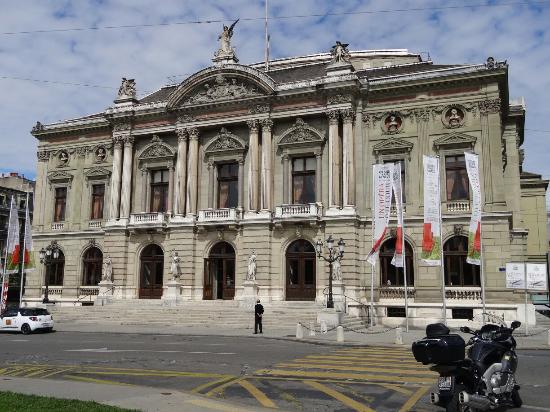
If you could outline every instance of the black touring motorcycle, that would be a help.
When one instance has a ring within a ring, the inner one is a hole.
[[[449,329],[442,323],[431,324],[426,327],[426,337],[413,343],[412,350],[416,360],[426,365],[433,364],[430,369],[439,373],[438,384],[438,392],[430,393],[430,399],[433,404],[444,408],[448,411],[459,411],[466,412],[483,411],[506,407],[519,407],[523,404],[519,394],[520,388],[515,379],[515,372],[519,361],[515,352],[516,342],[511,333],[522,324],[518,321],[513,321],[510,328],[493,324],[486,324],[479,330],[472,330],[467,327],[461,327],[460,331],[473,335],[467,342],[469,356],[465,357],[466,344],[463,338],[456,334],[451,334]]]

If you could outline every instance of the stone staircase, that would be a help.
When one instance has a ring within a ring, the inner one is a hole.
[[[544,314],[537,311],[535,313],[536,319],[536,323],[537,327],[544,329],[550,329],[550,317]],[[546,313],[550,313],[550,312],[546,311]]]
[[[254,323],[254,316],[252,312],[239,307],[237,301],[202,301],[182,302],[175,306],[164,306],[160,300],[119,300],[104,306],[67,306],[51,307],[50,310],[57,323],[91,324],[155,326],[168,326],[172,325],[192,327],[217,326],[228,328],[252,328]],[[307,325],[311,321],[315,322],[321,306],[313,302],[286,302],[278,302],[262,303],[265,310],[263,323],[266,328],[275,329],[293,329],[299,321]]]

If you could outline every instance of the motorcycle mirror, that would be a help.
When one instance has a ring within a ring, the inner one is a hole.
[[[460,331],[464,333],[469,333],[471,332],[469,327],[465,326],[461,327],[460,326]]]
[[[516,329],[520,327],[521,326],[521,322],[519,321],[513,321],[511,324],[511,328],[514,329]]]

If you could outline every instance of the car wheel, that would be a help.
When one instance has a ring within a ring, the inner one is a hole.
[[[50,328],[46,328],[46,332],[51,333],[53,331],[53,327],[48,327]]]
[[[32,331],[31,332],[31,327],[26,323],[21,326],[21,332],[26,335],[30,334]]]

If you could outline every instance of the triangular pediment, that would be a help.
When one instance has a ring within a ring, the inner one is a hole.
[[[152,142],[145,147],[138,156],[138,159],[142,160],[153,159],[171,158],[175,156],[175,152],[173,148],[165,143],[157,136],[153,136]]]
[[[199,72],[190,77],[180,84],[168,99],[167,104],[168,108],[209,104],[215,104],[223,102],[265,96],[274,93],[275,87],[275,82],[266,74],[256,69],[246,66],[235,64],[231,64],[220,67],[210,67]]]
[[[410,142],[400,139],[393,138],[389,138],[377,144],[373,148],[374,153],[387,152],[397,152],[401,153],[406,152],[410,152],[414,145]]]
[[[73,175],[67,172],[63,171],[54,171],[50,173],[49,173],[47,177],[50,184],[54,183],[61,184],[68,184],[72,183]]]
[[[218,134],[214,138],[210,144],[206,148],[204,153],[208,154],[224,152],[235,152],[244,151],[246,148],[245,144],[240,140],[238,136],[228,131],[226,128],[222,128]]]
[[[277,145],[284,146],[306,144],[323,144],[325,140],[324,134],[320,131],[304,122],[302,118],[297,118],[295,124],[282,134]]]
[[[90,169],[89,169],[84,173],[87,178],[101,178],[110,176],[111,172],[110,170],[100,167],[95,167]]]
[[[434,146],[439,149],[441,147],[473,147],[478,139],[474,136],[468,135],[461,133],[452,133],[443,136],[439,138],[434,141]]]

